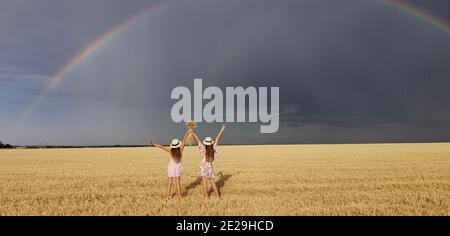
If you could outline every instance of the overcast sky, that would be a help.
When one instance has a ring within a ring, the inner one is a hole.
[[[370,0],[353,1],[247,0],[183,0],[167,2],[138,20],[97,49],[79,64],[39,101],[32,113],[24,119],[20,115],[56,72],[79,51],[102,34],[145,9],[154,5],[159,1],[119,0],[0,0],[0,141],[18,145],[90,145],[145,144],[149,138],[162,143],[183,135],[184,125],[171,121],[170,110],[175,101],[170,99],[170,93],[175,86],[193,87],[193,78],[203,78],[205,86],[280,87],[280,130],[273,134],[259,134],[260,123],[228,123],[224,143],[326,143],[450,141],[450,33],[420,18],[380,1]],[[450,2],[446,0],[415,0],[406,2],[447,22],[447,28],[450,20]],[[220,127],[219,123],[200,123],[198,133],[202,136],[214,136]]]

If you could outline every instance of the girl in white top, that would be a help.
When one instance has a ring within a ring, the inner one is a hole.
[[[169,162],[167,171],[168,175],[168,185],[167,194],[169,199],[171,196],[171,190],[172,184],[175,179],[176,183],[176,186],[178,197],[181,198],[181,175],[183,167],[181,161],[182,154],[184,149],[184,145],[187,137],[190,131],[189,129],[185,135],[182,142],[177,139],[173,139],[170,145],[170,148],[168,148],[158,144],[154,144],[150,139],[150,145],[154,147],[158,147],[167,152],[170,153],[171,158]]]
[[[200,163],[200,172],[199,174],[202,178],[204,196],[208,198],[208,190],[209,182],[211,182],[212,186],[217,197],[220,197],[220,192],[218,188],[214,179],[214,173],[213,162],[215,157],[215,153],[217,153],[217,146],[224,130],[225,130],[225,125],[222,126],[215,140],[210,137],[206,137],[202,143],[195,132],[192,133],[199,146],[200,152],[202,155],[202,159]]]

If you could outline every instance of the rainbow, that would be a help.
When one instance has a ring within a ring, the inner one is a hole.
[[[161,1],[152,5],[135,15],[134,15],[118,25],[100,35],[77,53],[60,68],[47,82],[40,91],[32,98],[30,103],[25,107],[18,120],[19,121],[26,119],[35,109],[43,98],[47,94],[84,60],[116,36],[122,33],[130,26],[164,6],[167,6],[169,2],[174,0],[170,0],[168,1]],[[426,11],[403,0],[380,0],[380,2],[387,6],[393,7],[398,10],[409,15],[419,19],[440,30],[450,35],[450,23],[447,21],[431,14]]]
[[[404,0],[383,0],[380,2],[385,5],[390,6],[406,14],[425,22],[429,25],[435,28],[440,31],[450,34],[450,22],[437,16],[433,15],[425,10],[418,7]]]
[[[32,98],[30,103],[23,109],[19,117],[18,122],[19,123],[27,118],[35,109],[43,98],[54,88],[71,72],[83,61],[104,45],[111,41],[116,36],[125,31],[126,29],[140,20],[157,11],[162,9],[175,0],[162,0],[153,4],[134,15],[95,38],[92,42],[89,43],[73,56],[58,70],[51,77],[37,94]]]
[[[109,30],[99,36],[80,51],[73,56],[68,62],[64,64],[62,68],[57,71],[48,82],[45,88],[46,91],[48,91],[55,87],[61,80],[79,64],[90,55],[95,51],[108,42],[127,28],[146,16],[154,12],[158,9],[167,4],[163,4],[168,2],[168,1],[162,1],[147,8],[141,12],[135,15]]]

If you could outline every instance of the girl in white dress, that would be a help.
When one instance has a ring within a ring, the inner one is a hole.
[[[172,140],[169,148],[163,146],[158,144],[154,144],[150,139],[150,144],[151,146],[160,148],[165,151],[169,153],[171,158],[169,162],[167,171],[168,175],[168,185],[167,194],[169,199],[171,196],[171,190],[174,179],[176,182],[176,186],[178,197],[181,198],[181,176],[183,167],[181,161],[182,154],[184,149],[184,146],[187,135],[192,131],[188,130],[185,135],[182,141],[175,139]]]
[[[202,143],[195,132],[192,133],[199,146],[200,152],[202,155],[202,159],[200,163],[200,171],[199,175],[201,176],[203,185],[203,190],[205,197],[208,197],[208,190],[209,182],[211,183],[214,191],[217,197],[220,197],[220,192],[214,179],[214,173],[213,162],[215,158],[215,154],[217,153],[217,146],[222,135],[225,129],[225,125],[222,126],[214,141],[211,137],[206,137]]]

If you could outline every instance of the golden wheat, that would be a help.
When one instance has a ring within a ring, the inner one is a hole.
[[[223,194],[221,201],[212,196],[209,200],[201,196],[201,186],[197,176],[200,155],[196,147],[187,147],[183,158],[184,172],[182,178],[185,195],[183,200],[165,198],[168,155],[160,150],[152,148],[44,149],[0,150],[0,215],[450,215],[450,143],[433,144],[380,144],[348,145],[275,145],[253,146],[221,146],[215,162],[216,177]]]

